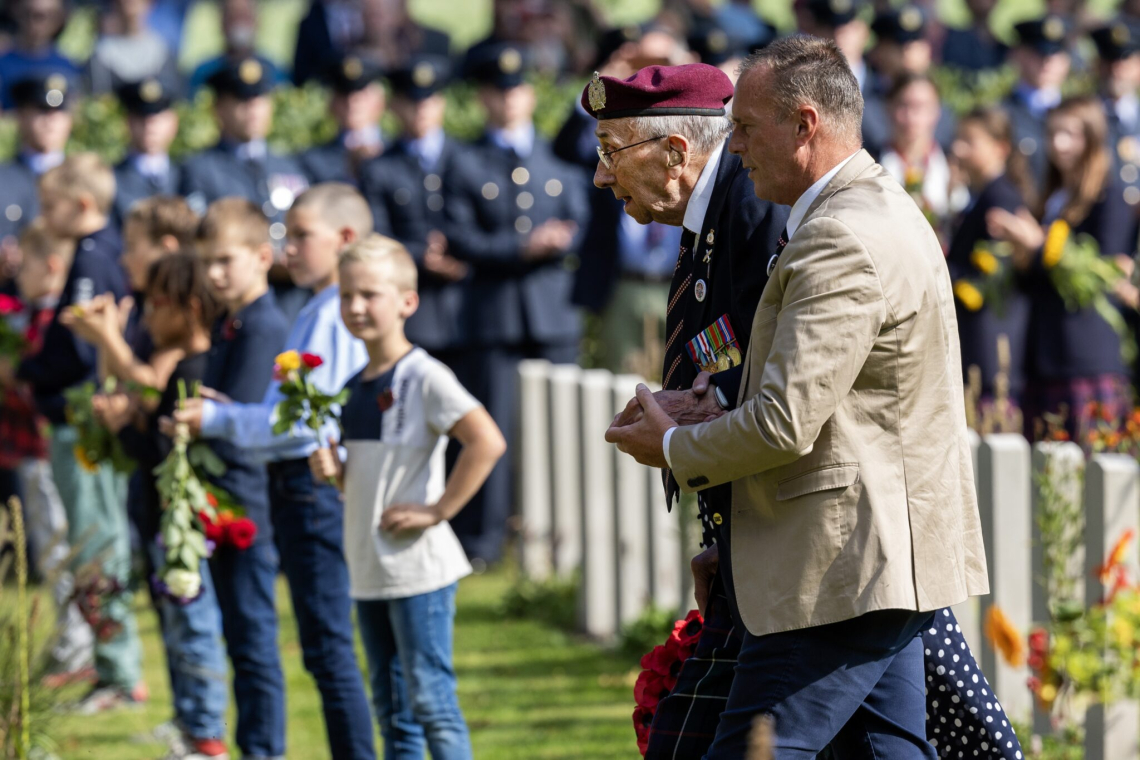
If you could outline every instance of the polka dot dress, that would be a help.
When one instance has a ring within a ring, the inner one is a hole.
[[[940,758],[969,760],[973,758],[1005,758],[1009,760],[1022,760],[1023,755],[1020,744],[1007,717],[976,662],[951,611],[946,609],[937,612],[931,626],[922,633],[925,659],[927,711],[927,736]]]

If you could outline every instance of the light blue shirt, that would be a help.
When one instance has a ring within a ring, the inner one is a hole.
[[[496,129],[492,128],[488,130],[492,142],[500,148],[514,150],[516,154],[522,158],[528,158],[533,150],[535,139],[535,129],[533,124],[525,124],[510,130]]]
[[[222,438],[247,451],[256,459],[265,462],[304,458],[326,443],[329,437],[340,438],[336,422],[329,422],[317,433],[301,422],[287,433],[276,435],[272,431],[277,403],[283,398],[276,380],[269,387],[261,404],[219,404],[208,400],[204,402],[201,434],[202,438]],[[312,371],[309,377],[319,391],[329,394],[339,392],[367,363],[367,353],[363,343],[350,334],[340,317],[339,287],[333,285],[319,292],[302,308],[287,337],[285,349],[314,354],[322,358],[324,364]]]

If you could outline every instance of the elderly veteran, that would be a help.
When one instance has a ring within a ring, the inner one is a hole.
[[[768,278],[764,264],[776,249],[789,209],[757,198],[740,159],[725,148],[731,125],[725,110],[733,92],[731,80],[713,65],[691,64],[676,66],[650,66],[625,79],[597,75],[583,92],[582,105],[597,121],[598,159],[593,182],[600,188],[608,188],[623,206],[628,218],[642,225],[661,224],[681,228],[681,242],[675,258],[667,305],[663,387],[657,397],[675,419],[699,422],[722,409],[715,398],[735,399],[752,316]],[[698,499],[705,551],[693,560],[698,602],[706,622],[694,657],[685,664],[673,692],[658,705],[648,737],[647,758],[699,758],[710,743],[731,685],[743,628],[734,624],[725,579],[717,571],[718,543],[727,538],[721,518],[730,508],[731,486],[726,485],[704,491]],[[664,480],[670,508],[679,489],[667,471]],[[634,401],[627,412],[633,418],[640,408]],[[706,393],[711,372],[714,393]],[[644,739],[647,727],[638,729]]]
[[[737,86],[731,151],[742,156],[760,198],[792,204],[785,245],[769,257],[770,279],[754,316],[737,409],[707,422],[681,428],[643,385],[636,395],[644,413],[635,421],[617,420],[606,438],[647,465],[670,465],[683,489],[701,491],[731,482],[731,550],[719,564],[730,569],[736,612],[746,628],[734,682],[707,758],[743,757],[752,720],[762,712],[776,717],[778,758],[812,758],[829,744],[837,757],[935,758],[936,750],[926,740],[923,632],[952,626],[942,608],[988,590],[966,430],[956,320],[947,269],[934,234],[903,190],[861,148],[862,101],[857,82],[835,44],[804,36],[780,41],[748,58]],[[935,739],[969,752],[1017,742],[998,714],[988,734]]]

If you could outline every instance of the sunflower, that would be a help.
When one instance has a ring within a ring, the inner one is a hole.
[[[1071,234],[1071,229],[1068,223],[1063,220],[1059,219],[1052,223],[1049,228],[1043,249],[1042,263],[1047,268],[1052,268],[1058,263],[1064,254],[1065,246]]]
[[[974,250],[971,255],[971,262],[978,270],[987,275],[994,275],[999,269],[1000,265],[993,253],[983,247],[979,247]]]
[[[88,456],[88,453],[83,446],[77,444],[73,449],[75,458],[86,472],[91,473],[97,472],[99,468],[99,464]]]
[[[981,292],[970,282],[964,280],[960,280],[954,283],[954,294],[965,307],[968,311],[976,311],[980,310],[984,302],[984,298]]]

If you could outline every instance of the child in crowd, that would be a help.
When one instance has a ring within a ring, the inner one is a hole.
[[[336,488],[314,482],[306,459],[336,427],[317,433],[302,425],[280,436],[272,432],[274,409],[281,396],[275,384],[255,397],[233,397],[234,404],[218,403],[209,399],[189,406],[174,417],[205,437],[239,447],[250,459],[269,464],[269,495],[274,535],[296,615],[305,665],[321,691],[327,733],[333,760],[367,760],[374,757],[374,734],[369,716],[367,697],[354,650],[348,572],[342,550],[343,506]],[[308,377],[323,392],[335,394],[368,359],[363,345],[351,335],[339,318],[338,255],[344,246],[371,232],[374,223],[367,202],[353,187],[340,183],[323,183],[301,193],[287,214],[286,265],[296,286],[315,292],[291,328],[284,348],[320,355],[324,363]],[[273,366],[273,355],[265,345],[256,359],[245,357],[246,364],[257,360],[256,370],[268,376]],[[208,380],[208,387],[227,392]]]
[[[72,573],[59,566],[68,556],[67,517],[54,482],[47,453],[46,422],[36,411],[31,389],[22,384],[14,385],[10,375],[4,381],[4,396],[0,411],[0,466],[16,471],[23,496],[29,539],[36,556],[37,569],[44,578],[59,573],[53,593],[60,610],[59,638],[52,651],[50,684],[60,685],[79,676],[92,678],[93,634],[74,603],[67,604],[73,585]],[[15,280],[24,306],[19,320],[13,320],[12,327],[23,326],[25,340],[24,357],[34,356],[41,350],[44,334],[54,315],[74,253],[74,240],[53,236],[42,219],[35,219],[20,235],[21,265]]]
[[[268,481],[265,466],[233,438],[217,437],[210,446],[226,465],[226,474],[211,480],[237,503],[256,526],[256,537],[247,548],[219,545],[209,561],[228,651],[234,673],[233,691],[237,707],[236,741],[244,757],[273,758],[285,755],[285,711],[284,682],[277,643],[275,588],[278,562],[269,515]],[[215,293],[225,308],[225,316],[216,324],[202,382],[218,397],[241,404],[255,403],[262,399],[271,380],[275,356],[282,350],[287,330],[285,318],[277,308],[266,278],[273,259],[268,222],[259,207],[244,198],[222,198],[209,206],[198,229],[197,249]],[[172,433],[173,423],[164,417],[163,432]]]
[[[491,415],[462,387],[447,367],[407,341],[403,325],[418,307],[416,264],[399,242],[374,234],[348,247],[340,258],[341,315],[349,330],[367,346],[368,364],[345,385],[351,391],[343,415],[347,460],[343,464],[332,439],[309,457],[314,477],[325,483],[335,477],[345,492],[344,542],[357,614],[369,665],[374,704],[388,756],[422,757],[425,739],[433,759],[452,760],[472,757],[468,733],[458,702],[452,660],[452,639],[457,581],[472,569],[448,522],[480,488],[507,446]],[[445,485],[445,451],[450,436],[464,446]]]
[[[118,262],[121,245],[118,234],[108,223],[116,186],[111,169],[93,153],[73,154],[41,177],[39,185],[41,213],[49,230],[76,241],[74,256],[53,319],[46,331],[42,351],[22,361],[16,375],[34,388],[37,407],[53,426],[50,445],[52,472],[68,517],[68,540],[78,548],[77,561],[83,563],[99,556],[105,575],[122,583],[123,591],[104,601],[103,615],[122,626],[119,632],[95,644],[96,686],[78,706],[80,712],[91,714],[145,699],[145,688],[141,682],[140,646],[127,583],[131,566],[130,541],[123,480],[107,465],[88,472],[74,456],[78,432],[66,422],[64,390],[96,378],[96,348],[72,333],[60,320],[60,314],[75,306],[85,306],[95,295],[108,294],[117,301],[127,294],[126,281]]]
[[[172,450],[171,440],[159,432],[158,419],[172,413],[179,399],[179,381],[188,388],[205,377],[213,325],[222,309],[209,284],[203,264],[191,253],[172,253],[154,261],[150,267],[142,320],[154,344],[156,354],[173,351],[182,356],[167,379],[160,399],[150,412],[134,406],[123,410],[105,406],[96,410],[106,428],[119,433],[125,451],[138,462],[142,505],[139,528],[152,575],[162,565],[164,552],[157,540],[162,510],[154,470]],[[225,685],[226,669],[221,640],[222,622],[207,562],[201,564],[201,592],[185,605],[156,592],[154,601],[159,612],[174,702],[174,722],[184,735],[175,742],[175,757],[218,760],[229,757],[222,739],[227,698]]]

